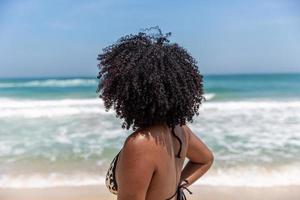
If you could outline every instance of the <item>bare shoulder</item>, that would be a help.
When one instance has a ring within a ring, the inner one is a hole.
[[[213,162],[214,157],[212,152],[202,140],[186,125],[183,126],[183,127],[185,131],[188,134],[189,140],[187,153],[187,157],[192,161],[198,163],[202,163]]]
[[[156,167],[156,162],[157,158],[158,150],[155,140],[151,134],[147,132],[143,131],[141,132],[135,132],[128,136],[124,143],[122,150],[122,156],[126,158],[126,162],[130,162],[130,161],[134,162],[139,161],[150,164],[150,166],[152,166]]]
[[[142,151],[146,151],[153,150],[154,144],[155,146],[155,141],[153,137],[150,132],[142,131],[138,131],[140,132],[134,132],[130,135],[127,138],[124,143],[123,149],[124,148],[128,150]]]

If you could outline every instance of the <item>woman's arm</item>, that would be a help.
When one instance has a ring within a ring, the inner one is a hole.
[[[148,153],[153,151],[155,145],[147,136],[140,134],[135,134],[128,137],[124,145],[122,150],[120,159],[117,166],[119,174],[117,174],[118,178],[117,180],[118,186],[118,191],[117,200],[141,200],[145,199],[147,191],[153,175],[156,170],[157,166],[155,160],[155,155]]]
[[[183,127],[186,132],[187,132],[188,136],[188,143],[187,154],[186,156],[189,160],[185,167],[184,168],[181,175],[181,181],[187,180],[185,181],[189,182],[187,183],[182,182],[182,185],[188,186],[195,182],[198,179],[204,174],[206,173],[211,166],[213,162],[214,158],[212,153],[208,147],[194,134],[188,126],[184,125]]]

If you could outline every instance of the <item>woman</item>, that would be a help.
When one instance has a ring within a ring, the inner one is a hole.
[[[204,99],[203,92],[203,77],[199,72],[194,58],[183,48],[176,43],[169,43],[170,33],[163,35],[158,27],[154,27],[158,30],[158,34],[148,34],[141,32],[135,35],[131,34],[121,38],[114,44],[103,49],[103,53],[98,56],[100,73],[96,78],[100,79],[97,92],[102,91],[99,97],[103,99],[106,112],[112,107],[116,110],[116,117],[124,120],[122,127],[128,129],[132,126],[134,132],[128,136],[121,150],[115,157],[107,174],[106,185],[112,193],[117,194],[117,200],[152,200],[185,199],[184,190],[198,179],[209,169],[213,162],[213,154],[208,148],[191,130],[186,124],[187,121],[193,122],[193,116],[199,114],[198,109]],[[185,158],[189,158],[187,163],[183,169]]]

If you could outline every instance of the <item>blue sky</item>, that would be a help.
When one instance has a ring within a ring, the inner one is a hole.
[[[294,0],[256,0],[242,1],[238,0],[210,1],[186,1],[172,0],[166,1],[150,0],[119,0],[93,1],[31,0],[0,0],[0,77],[63,76],[97,76],[97,55],[106,46],[112,43],[125,34],[136,33],[142,28],[159,25],[163,32],[172,32],[171,42],[177,42],[188,50],[197,59],[200,71],[205,74],[257,73],[300,72],[300,1]]]

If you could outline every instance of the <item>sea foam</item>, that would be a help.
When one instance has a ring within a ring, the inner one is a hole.
[[[263,187],[286,186],[300,186],[300,178],[299,163],[291,166],[284,166],[277,168],[269,169],[258,167],[246,168],[216,169],[210,171],[194,183],[195,185],[218,186],[241,187]],[[105,185],[105,177],[98,174],[81,173],[73,174],[65,174],[54,172],[47,175],[43,174],[21,175],[16,176],[0,175],[0,188],[45,188],[63,186],[78,186],[101,185]]]
[[[0,98],[0,117],[23,117],[27,118],[48,117],[52,117],[68,115],[73,115],[85,113],[104,114],[111,114],[114,112],[110,109],[107,113],[104,108],[102,99],[73,99],[51,100],[21,100],[5,98]],[[234,111],[238,110],[242,112],[246,112],[252,110],[258,110],[262,109],[267,111],[276,110],[280,110],[290,112],[294,109],[300,109],[300,101],[270,101],[235,101],[213,102],[205,102],[200,108],[200,110],[215,110],[230,111]],[[213,98],[213,93],[211,97],[208,96],[208,100],[209,98]]]
[[[120,124],[113,115],[113,111],[106,112],[101,99],[72,99],[50,100],[24,100],[0,98],[0,132],[1,136],[0,145],[0,173],[0,187],[12,187],[16,188],[31,187],[75,186],[86,185],[103,184],[103,169],[107,167],[115,152],[120,148],[126,136],[126,132],[120,128]],[[200,115],[194,118],[194,122],[190,124],[191,129],[213,150],[215,157],[214,167],[195,184],[219,186],[239,186],[260,187],[300,185],[299,163],[300,147],[300,101],[255,100],[257,101],[207,101],[200,108]],[[39,174],[31,174],[40,170],[48,167],[52,167]],[[11,169],[17,169],[19,174],[9,173]],[[24,168],[31,166],[30,173]],[[71,174],[66,174],[62,172],[67,170]],[[89,163],[83,167],[82,163]],[[66,164],[72,163],[71,167]]]
[[[4,82],[0,83],[0,88],[13,88],[32,87],[78,87],[83,86],[81,87],[90,86],[94,86],[98,83],[96,79],[82,79],[76,78],[78,79],[56,79],[36,80],[19,82]]]

